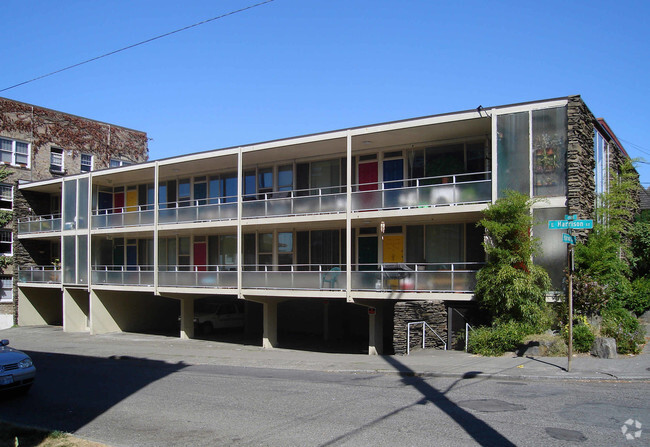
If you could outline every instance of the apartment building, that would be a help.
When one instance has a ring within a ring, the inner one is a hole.
[[[0,182],[0,209],[12,212],[14,208],[14,191],[18,183],[48,179],[89,172],[94,170],[146,161],[148,157],[146,133],[0,97],[0,168],[6,170],[7,176]],[[14,279],[15,265],[20,264],[24,252],[22,243],[14,243],[16,225],[9,215],[10,220],[0,231],[0,258],[3,267],[0,273],[1,290],[0,301],[0,328],[11,327],[15,321]],[[52,215],[59,216],[61,200],[60,193],[51,195],[48,209]],[[49,263],[52,251],[51,260],[60,259],[58,242],[51,246],[44,244],[37,250],[47,250]],[[18,212],[30,212],[26,209]]]
[[[474,109],[216,150],[18,185],[22,208],[17,237],[25,252],[18,279],[19,325],[62,324],[65,331],[89,331],[94,334],[118,331],[150,331],[176,327],[181,338],[195,337],[195,303],[209,299],[227,305],[244,304],[246,331],[258,334],[263,346],[271,349],[293,339],[348,340],[363,343],[370,354],[405,351],[409,322],[427,321],[427,341],[452,347],[465,322],[466,311],[473,306],[475,277],[485,260],[482,230],[476,225],[486,207],[510,188],[543,199],[532,210],[539,223],[533,230],[543,243],[543,253],[534,260],[548,269],[556,290],[561,290],[567,250],[560,233],[547,229],[546,221],[572,214],[591,219],[597,194],[607,187],[608,172],[626,156],[608,127],[596,119],[578,95],[526,103]]]

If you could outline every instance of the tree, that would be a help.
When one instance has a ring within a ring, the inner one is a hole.
[[[545,293],[550,287],[550,278],[543,268],[533,264],[532,257],[540,251],[539,241],[531,236],[533,218],[530,210],[535,201],[526,196],[514,191],[506,191],[505,196],[499,199],[485,210],[484,217],[478,224],[486,230],[487,240],[483,243],[487,256],[487,264],[478,272],[475,294],[482,306],[488,310],[497,323],[502,322],[515,321],[526,324],[532,328],[539,329],[545,324]]]

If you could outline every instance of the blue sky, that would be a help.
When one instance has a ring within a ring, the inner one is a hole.
[[[5,97],[145,131],[150,136],[150,158],[155,159],[235,145],[427,115],[576,94],[580,94],[596,116],[604,117],[632,156],[650,158],[646,116],[650,111],[649,95],[650,2],[558,1],[536,2],[508,1],[498,2],[472,1],[458,2],[359,0],[277,0],[0,94]],[[216,16],[254,4],[256,0],[193,1],[142,0],[91,2],[86,0],[46,1],[3,0],[0,9],[2,15],[0,89],[96,56]],[[650,164],[637,165],[646,187],[650,185]]]

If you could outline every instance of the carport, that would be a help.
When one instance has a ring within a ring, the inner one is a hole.
[[[60,284],[54,287],[40,287],[34,287],[24,286],[18,287],[18,325],[23,326],[47,325],[62,326],[64,321],[63,312],[63,302]]]

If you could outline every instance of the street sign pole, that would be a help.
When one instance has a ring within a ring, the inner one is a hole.
[[[568,285],[568,298],[569,308],[568,313],[569,317],[568,328],[568,355],[567,372],[571,372],[571,368],[573,345],[573,308],[572,287],[573,265],[573,245],[569,243],[568,248],[568,268],[569,272]]]

